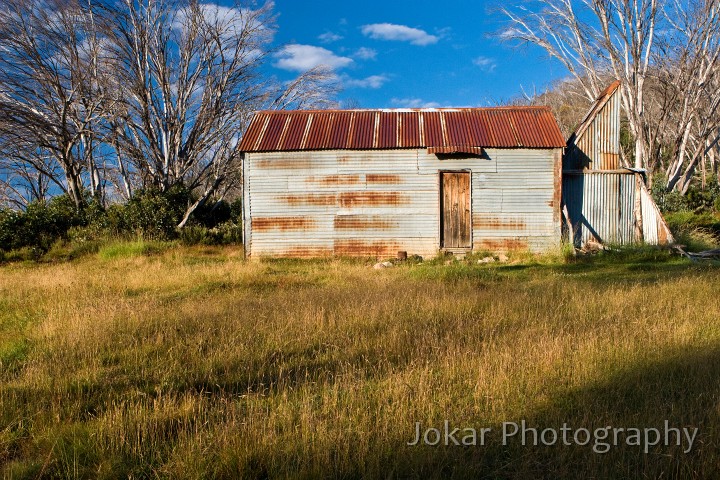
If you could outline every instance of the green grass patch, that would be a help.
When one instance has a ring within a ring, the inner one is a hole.
[[[31,340],[27,337],[27,332],[31,325],[31,314],[28,310],[6,300],[0,299],[0,379],[15,375],[23,366],[30,352],[32,344]]]
[[[18,371],[26,359],[30,351],[30,343],[28,339],[24,338],[17,340],[0,342],[0,369],[6,374],[11,374]]]
[[[154,255],[162,253],[171,247],[174,243],[167,242],[140,240],[134,241],[121,241],[110,243],[99,248],[98,257],[103,260],[110,260],[120,258]]]
[[[502,278],[497,267],[492,267],[477,265],[458,260],[448,260],[446,264],[422,264],[409,267],[411,276],[416,279],[455,283],[463,281],[469,281],[479,285],[498,280]]]

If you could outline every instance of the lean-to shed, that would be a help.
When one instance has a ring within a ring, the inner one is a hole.
[[[504,108],[314,111],[266,111],[256,113],[239,146],[243,153],[245,253],[250,257],[269,256],[394,256],[400,251],[431,257],[441,250],[459,252],[474,250],[506,251],[516,249],[540,251],[558,244],[561,238],[561,175],[564,140],[550,109],[542,107],[510,107]]]
[[[620,81],[615,81],[601,94],[568,142],[563,164],[563,202],[571,227],[574,246],[582,247],[589,241],[607,244],[627,244],[643,242],[649,244],[665,244],[673,242],[672,236],[660,212],[644,184],[644,171],[622,167],[620,151]]]

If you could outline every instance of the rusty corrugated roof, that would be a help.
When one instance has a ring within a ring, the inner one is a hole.
[[[346,149],[353,150],[374,149],[432,148],[439,152],[462,152],[472,148],[561,148],[566,144],[553,115],[548,107],[496,107],[492,108],[455,108],[399,110],[333,110],[311,111],[262,111],[256,113],[240,144],[240,150],[244,152]]]

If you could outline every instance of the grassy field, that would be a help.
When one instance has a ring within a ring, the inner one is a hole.
[[[10,478],[720,478],[720,269],[712,265],[698,265],[654,251],[600,256],[567,264],[561,257],[511,258],[511,262],[478,265],[475,260],[427,262],[374,271],[370,262],[345,260],[244,262],[241,249],[135,245],[113,245],[76,260],[51,263],[16,263],[0,266],[0,473]],[[502,423],[523,421],[538,428],[662,427],[667,419],[671,426],[699,428],[692,450],[682,446],[612,446],[607,453],[595,453],[591,445],[522,445],[518,438],[502,446]],[[418,421],[425,427],[441,427],[447,418],[454,428],[491,428],[483,446],[410,446]]]

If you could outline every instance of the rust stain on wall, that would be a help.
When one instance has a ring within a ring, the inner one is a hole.
[[[308,177],[306,181],[308,183],[325,186],[343,186],[359,184],[360,182],[360,175],[329,175],[327,176]]]
[[[402,181],[400,175],[392,174],[366,174],[366,180],[368,184],[398,184]]]
[[[298,247],[293,247],[279,254],[278,256],[285,257],[302,257],[307,258],[332,256],[334,251],[330,248],[316,247],[310,247],[296,246]]]
[[[279,200],[284,202],[291,206],[332,206],[336,204],[338,198],[333,194],[300,194],[296,195],[286,195],[278,197]]]
[[[408,199],[399,192],[387,192],[367,191],[365,192],[344,192],[338,195],[339,205],[344,208],[364,206],[395,206],[408,203]]]
[[[255,165],[259,169],[308,169],[311,167],[311,163],[309,159],[295,159],[290,158],[286,159],[268,159],[258,160]]]
[[[314,228],[315,223],[312,219],[304,217],[261,217],[259,218],[253,218],[251,224],[253,232],[263,232],[272,230],[285,231],[299,231],[310,230]]]
[[[400,244],[395,242],[379,241],[371,242],[359,240],[336,240],[334,244],[334,254],[340,256],[373,256],[378,257],[395,256],[401,248]]]
[[[398,192],[388,192],[358,191],[356,192],[343,192],[337,195],[333,194],[307,194],[285,195],[277,197],[279,200],[291,206],[333,206],[337,205],[344,208],[367,206],[395,206],[410,203],[407,197]]]
[[[344,216],[336,216],[334,220],[334,227],[338,230],[390,230],[397,226],[397,223],[389,220],[383,216],[379,215],[346,215]]]
[[[503,217],[486,214],[477,214],[473,216],[473,225],[475,228],[491,230],[523,230],[527,227],[525,221],[517,218],[503,218]]]
[[[523,250],[528,248],[527,242],[519,239],[508,238],[510,239],[485,239],[474,242],[474,249],[479,250],[501,251],[516,250]]]
[[[606,170],[620,169],[619,153],[602,152],[602,162],[601,169]]]

